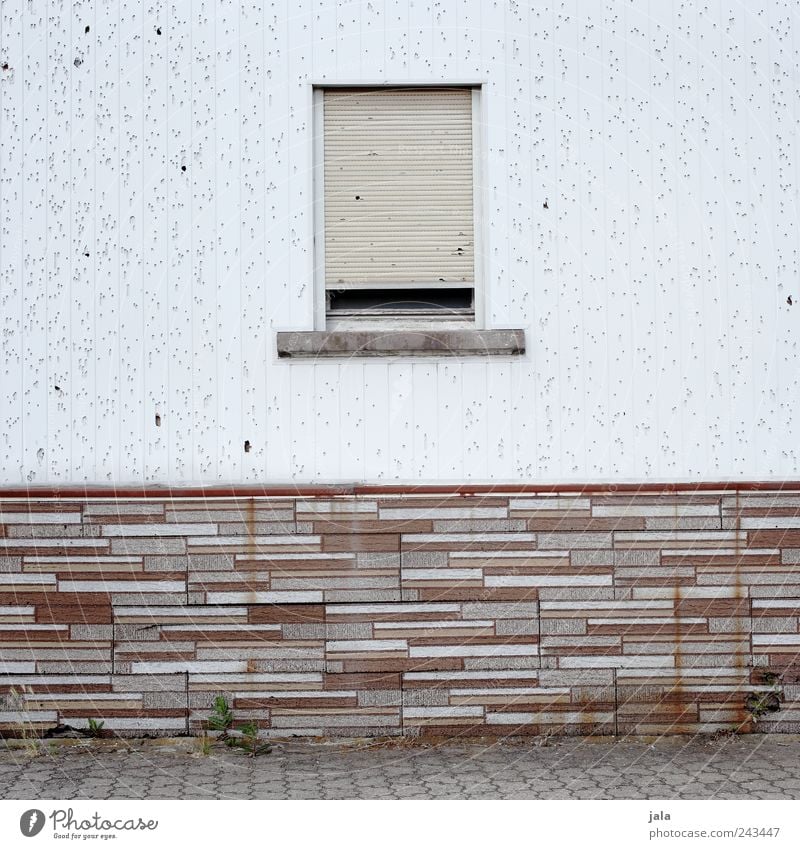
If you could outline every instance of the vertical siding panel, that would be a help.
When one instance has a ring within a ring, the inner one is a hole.
[[[214,229],[217,218],[217,201],[215,187],[216,161],[216,94],[219,69],[215,67],[216,45],[215,0],[193,0],[192,53],[192,159],[190,167],[192,176],[192,320],[193,380],[192,384],[193,440],[194,445],[192,477],[197,482],[215,479],[217,471],[217,390],[220,374],[216,345],[217,335],[216,239]]]
[[[481,79],[485,77],[485,69],[483,65],[480,50],[480,32],[479,28],[481,0],[455,0],[456,32],[455,36],[456,70],[457,77],[464,80]]]
[[[32,482],[39,482],[45,468],[48,429],[45,413],[47,406],[46,336],[47,332],[46,277],[46,218],[41,214],[45,204],[47,167],[47,90],[39,73],[46,63],[45,18],[35,5],[26,4],[22,18],[22,30],[16,55],[7,60],[15,65],[14,74],[21,78],[22,180],[20,196],[11,208],[21,211],[22,242],[20,254],[11,260],[14,264],[21,262],[23,277],[23,361],[27,363],[29,375],[25,385],[23,469],[27,478],[33,472]],[[17,41],[12,35],[11,45]]]
[[[289,111],[288,136],[289,187],[290,207],[289,227],[290,309],[292,327],[307,327],[313,320],[314,307],[312,277],[313,268],[312,157],[311,120],[312,116],[311,77],[311,0],[295,0],[290,5],[290,14],[288,18],[288,84],[291,107]]]
[[[487,172],[484,215],[487,220],[483,231],[486,277],[485,281],[487,327],[510,327],[511,285],[509,270],[509,210],[508,183],[511,178],[509,170],[509,125],[513,117],[510,112],[508,59],[506,54],[505,5],[497,0],[488,0],[481,5],[480,18],[480,47],[483,66],[489,80],[484,88],[487,150],[484,156]]]
[[[703,322],[703,294],[706,284],[702,269],[703,259],[702,242],[705,230],[700,184],[701,172],[705,165],[700,153],[700,128],[704,107],[701,101],[699,80],[700,48],[696,9],[693,3],[681,2],[677,7],[675,18],[679,44],[675,70],[677,87],[679,184],[677,213],[681,223],[679,251],[685,262],[681,282],[681,311],[684,318],[684,340],[679,353],[682,382],[680,397],[686,473],[695,478],[702,474],[706,460],[706,407],[705,330]]]
[[[654,476],[658,427],[656,416],[656,373],[657,325],[654,286],[655,265],[652,254],[652,229],[649,219],[652,207],[651,163],[652,147],[650,132],[648,25],[647,14],[628,1],[625,5],[626,37],[625,69],[627,81],[626,124],[628,172],[628,188],[631,307],[633,332],[632,341],[633,392],[630,413],[633,417],[633,451],[635,459],[634,471],[637,476],[650,477]]]
[[[537,476],[539,421],[546,426],[546,410],[537,410],[537,377],[535,371],[542,350],[541,325],[533,324],[540,306],[540,291],[546,284],[544,277],[546,272],[539,260],[540,250],[546,257],[550,246],[540,243],[531,249],[543,227],[544,202],[550,196],[541,155],[543,111],[541,97],[543,38],[532,36],[540,10],[530,6],[518,6],[513,17],[506,13],[506,25],[512,27],[511,52],[513,74],[509,71],[511,98],[509,108],[513,109],[515,120],[511,135],[510,163],[512,178],[508,186],[511,214],[510,252],[511,304],[510,325],[525,327],[528,354],[523,362],[488,363],[486,367],[487,477],[497,481],[506,481],[521,477],[534,480]]]
[[[468,362],[463,364],[461,371],[462,386],[463,428],[460,438],[462,449],[462,470],[458,472],[459,477],[476,480],[489,479],[488,389],[487,382],[487,364],[482,362]]]
[[[610,456],[608,433],[608,389],[604,373],[608,357],[607,332],[608,311],[605,294],[607,289],[604,263],[599,261],[604,255],[606,238],[604,213],[605,181],[605,148],[603,134],[602,68],[603,62],[601,39],[603,24],[602,7],[585,3],[580,8],[577,63],[579,92],[578,103],[578,147],[580,152],[579,199],[581,214],[580,277],[583,290],[583,370],[591,379],[583,379],[586,431],[586,475],[592,479],[608,476]]]
[[[798,311],[800,307],[800,263],[798,215],[798,192],[800,188],[800,153],[797,130],[800,125],[800,92],[796,81],[800,78],[800,10],[796,3],[787,3],[786,9],[791,9],[791,42],[777,37],[774,31],[776,16],[769,13],[770,5],[759,15],[761,25],[756,28],[763,36],[756,54],[771,72],[768,83],[770,98],[767,151],[777,148],[777,155],[770,158],[772,166],[767,214],[775,232],[774,259],[768,269],[778,280],[777,353],[777,368],[780,384],[776,434],[780,454],[780,465],[785,475],[796,475],[800,468],[798,405],[800,401],[800,354],[797,343]],[[792,298],[792,307],[786,302],[790,294]],[[769,197],[775,191],[776,197]]]
[[[604,3],[602,88],[604,97],[603,110],[603,137],[609,156],[604,169],[606,190],[604,202],[606,232],[605,261],[607,285],[606,297],[609,320],[608,357],[609,476],[630,479],[635,476],[635,458],[633,450],[633,419],[631,407],[634,392],[631,345],[633,317],[630,290],[630,270],[628,197],[627,130],[625,119],[627,85],[625,62],[626,40],[625,21],[621,4],[615,0]]]
[[[409,6],[407,0],[385,0],[384,31],[385,71],[387,80],[398,80],[406,78],[408,74],[408,34]]]
[[[339,376],[340,366],[336,363],[319,363],[313,367],[314,385],[314,442],[309,448],[316,477],[324,482],[339,479],[342,454],[340,413],[339,408],[340,380]]]
[[[365,437],[365,396],[364,385],[365,381],[363,364],[352,360],[340,364],[337,391],[339,427],[341,434],[339,438],[340,454],[340,462],[337,472],[338,477],[355,480],[362,480],[365,476],[364,471],[365,457],[364,453]]]
[[[360,23],[360,75],[363,80],[376,81],[384,78],[385,56],[383,40],[385,10],[383,0],[372,0],[361,7]]]
[[[463,369],[461,364],[445,362],[437,365],[438,433],[438,462],[437,479],[442,480],[457,480],[462,476],[464,442],[463,444],[462,377]]]
[[[433,16],[431,4],[427,2],[408,3],[408,62],[407,69],[409,79],[416,82],[431,79],[432,75],[433,35]]]
[[[289,190],[290,163],[288,158],[290,97],[289,84],[289,43],[285,22],[290,10],[286,0],[282,0],[266,13],[267,19],[265,52],[268,60],[265,64],[264,92],[266,111],[266,155],[269,168],[265,170],[265,192],[267,209],[266,234],[267,259],[265,272],[268,312],[273,328],[292,328],[291,308],[292,292],[289,261],[290,215]],[[275,341],[274,333],[270,333],[268,340],[270,351],[274,351]]]
[[[651,60],[650,95],[652,101],[651,117],[652,157],[651,161],[653,209],[650,220],[653,231],[654,282],[658,306],[658,316],[656,361],[658,441],[657,474],[662,479],[679,477],[679,462],[683,454],[683,438],[679,401],[681,382],[679,355],[682,344],[681,325],[680,276],[684,259],[681,251],[677,211],[677,120],[675,67],[677,35],[673,31],[673,3],[649,2],[648,17],[651,22],[649,45]]]
[[[720,346],[715,353],[719,355],[719,362],[711,368],[719,388],[716,394],[717,422],[716,432],[720,443],[716,471],[717,475],[731,475],[735,468],[735,431],[732,370],[734,335],[730,322],[730,290],[733,279],[733,246],[729,227],[733,225],[727,192],[729,188],[730,153],[725,122],[727,117],[725,99],[729,66],[726,60],[725,29],[730,17],[725,0],[717,0],[716,9],[712,5],[710,42],[713,46],[712,54],[715,58],[715,69],[711,84],[712,98],[716,101],[711,117],[715,124],[709,156],[715,155],[714,205],[719,214],[713,234],[709,229],[709,241],[713,243],[718,279],[718,290],[714,305],[719,329]]]
[[[89,3],[77,3],[72,6],[70,41],[72,56],[71,79],[71,97],[72,127],[70,220],[71,232],[70,254],[72,263],[70,320],[72,341],[69,378],[66,389],[69,401],[71,440],[71,478],[75,480],[96,480],[96,371],[94,359],[96,326],[94,321],[96,238],[95,150],[97,130],[95,124],[96,96],[96,26],[85,34],[85,25],[95,24],[93,10]]]
[[[438,1],[432,4],[432,32],[433,40],[431,58],[431,69],[434,76],[438,79],[454,79],[457,65],[456,58],[456,12],[455,3]]]
[[[559,85],[555,71],[555,17],[549,0],[537,0],[532,6],[529,24],[529,37],[531,44],[531,65],[529,81],[530,108],[532,113],[530,167],[532,199],[531,266],[533,293],[532,320],[526,333],[526,345],[532,362],[529,371],[515,365],[515,386],[521,388],[529,373],[536,413],[535,445],[530,442],[531,429],[516,418],[513,423],[515,446],[515,474],[535,463],[529,472],[539,478],[554,477],[561,450],[559,366],[561,347],[558,268],[560,195],[557,185],[556,91]]]
[[[195,74],[200,75],[200,67],[195,72],[192,42],[194,19],[192,0],[170,0],[166,28],[169,73],[167,146],[168,150],[168,264],[165,301],[168,317],[167,393],[161,409],[152,411],[154,427],[156,414],[160,415],[161,427],[166,431],[168,480],[179,483],[193,478],[194,469],[193,344],[193,243],[192,202],[194,171],[193,110],[192,80]]]
[[[315,366],[311,363],[298,363],[291,366],[291,477],[295,480],[312,480],[317,477],[314,466],[316,446],[315,442],[317,431],[315,419],[317,410],[315,394]]]
[[[580,247],[582,235],[579,191],[580,173],[577,48],[579,36],[576,0],[566,0],[556,13],[556,64],[558,164],[559,212],[559,288],[560,330],[559,374],[561,409],[562,448],[558,469],[571,477],[585,477],[586,438],[587,434],[583,401],[583,318]]]
[[[268,370],[265,382],[267,397],[266,422],[266,480],[285,482],[291,479],[293,466],[292,457],[292,390],[291,378],[293,369],[284,364]]]
[[[781,440],[778,429],[772,425],[780,415],[778,403],[780,365],[777,358],[779,314],[792,314],[786,298],[793,294],[796,276],[791,273],[792,258],[786,265],[774,252],[766,235],[770,232],[768,191],[773,181],[773,159],[762,154],[771,144],[770,130],[771,108],[769,84],[761,70],[770,58],[764,30],[763,3],[752,3],[741,9],[743,34],[741,67],[743,79],[742,104],[746,126],[745,163],[746,213],[749,226],[745,232],[747,261],[752,304],[753,372],[759,375],[759,381],[753,381],[754,405],[752,416],[754,447],[753,460],[759,476],[774,475],[780,463]],[[789,159],[783,163],[783,184],[789,188],[795,185],[792,142],[797,133],[782,134],[782,142],[788,145]],[[782,69],[789,74],[797,73],[792,63],[791,36],[782,45]],[[796,220],[796,204],[784,204],[785,225]],[[794,117],[790,109],[783,117],[793,121]],[[791,14],[785,19],[791,24]]]
[[[288,113],[286,157],[288,166],[287,195],[288,219],[281,229],[288,230],[289,316],[292,328],[308,326],[313,320],[313,290],[311,277],[313,268],[311,201],[312,173],[310,63],[311,42],[310,37],[310,0],[300,0],[289,4],[287,31],[287,87],[291,106]],[[311,365],[292,366],[291,382],[292,394],[293,477],[307,480],[318,478],[318,473],[314,467],[315,441],[314,373]]]
[[[69,416],[68,376],[70,372],[71,345],[70,308],[71,289],[70,212],[71,170],[71,148],[70,141],[72,128],[70,72],[73,60],[70,38],[70,10],[62,0],[57,0],[48,6],[47,48],[48,52],[47,94],[48,100],[47,123],[48,142],[47,251],[47,332],[40,343],[46,346],[47,367],[44,385],[47,403],[47,472],[38,477],[48,480],[71,479],[71,450]],[[27,419],[28,401],[27,385],[30,378],[31,360],[24,354],[25,378],[25,392],[23,398],[23,472],[27,475],[32,468],[28,459]],[[22,77],[20,60],[20,82]]]
[[[552,419],[553,408],[550,404],[540,405],[539,400],[542,396],[540,385],[541,379],[535,368],[535,363],[514,364],[509,367],[511,380],[510,387],[510,420],[505,427],[509,437],[507,449],[504,436],[504,454],[511,452],[512,471],[507,478],[535,481],[552,477],[548,465],[552,457],[543,458],[545,440],[549,444],[552,439],[553,424]]]
[[[419,363],[412,366],[413,440],[413,475],[416,480],[433,480],[437,477],[438,432],[437,365],[433,363]]]
[[[487,436],[485,452],[487,457],[486,477],[498,481],[511,480],[514,476],[514,459],[518,454],[514,441],[514,427],[520,435],[526,463],[530,464],[529,458],[535,456],[535,447],[532,380],[529,367],[497,362],[486,366],[486,422]],[[512,374],[517,377],[524,372],[528,378],[523,385],[518,385],[520,392],[515,393],[512,387]]]
[[[159,218],[152,209],[145,212],[146,193],[151,204],[158,191],[156,187],[163,174],[151,161],[144,167],[146,143],[149,154],[160,134],[163,145],[167,144],[166,110],[149,101],[145,112],[145,76],[149,67],[144,60],[145,40],[152,51],[156,25],[152,25],[152,36],[146,39],[141,3],[119,5],[118,60],[119,136],[116,154],[108,179],[117,181],[118,224],[117,231],[118,244],[108,244],[110,273],[118,278],[117,327],[117,353],[118,359],[116,424],[117,428],[118,478],[125,481],[161,480],[169,473],[165,463],[151,462],[145,443],[155,440],[155,414],[165,417],[164,398],[146,400],[146,388],[153,392],[146,379],[145,351],[152,357],[154,346],[147,338],[149,319],[154,316],[150,299],[158,297],[151,280],[145,278],[145,263],[152,275],[152,263],[166,256],[167,245],[157,243],[159,231],[150,225]],[[153,70],[147,75],[162,88],[162,98],[166,101],[167,69],[163,62],[159,73]],[[167,314],[165,285],[161,295],[161,305],[165,319]],[[166,345],[165,338],[161,345],[163,358]],[[162,227],[167,222],[162,211]]]
[[[530,98],[531,64],[528,10],[524,4],[506,6],[505,17],[506,49],[509,65],[506,75],[506,126],[507,178],[505,190],[508,213],[508,263],[506,276],[509,290],[509,310],[505,320],[506,326],[525,327],[529,325],[533,291],[530,263],[530,236],[531,218],[535,210],[530,168],[530,152],[532,144]]]
[[[120,11],[116,3],[99,2],[87,17],[87,26],[96,32],[97,92],[94,122],[97,135],[94,153],[96,180],[96,207],[93,211],[95,236],[88,248],[96,273],[96,283],[92,311],[95,327],[93,356],[95,361],[96,379],[94,389],[96,408],[96,431],[90,438],[94,439],[97,461],[96,473],[98,481],[119,481],[123,451],[120,441],[120,311],[119,292],[120,268],[120,122]],[[142,475],[142,466],[138,463],[137,474]]]
[[[264,230],[266,217],[264,183],[268,164],[265,151],[266,126],[263,81],[266,60],[265,43],[264,5],[254,0],[242,4],[240,22],[240,112],[239,121],[241,144],[236,154],[241,160],[240,189],[241,193],[240,228],[242,301],[241,306],[241,439],[250,441],[250,452],[242,454],[242,479],[259,482],[265,478],[268,449],[267,428],[266,364],[270,360],[268,322],[265,298],[265,264],[267,249]],[[235,410],[235,399],[231,399],[231,407]]]
[[[721,84],[723,131],[723,157],[726,247],[725,251],[727,270],[723,284],[723,320],[728,327],[730,360],[727,406],[730,420],[731,461],[728,474],[740,475],[746,467],[748,458],[754,457],[755,415],[755,385],[749,377],[753,372],[752,292],[749,275],[750,254],[749,247],[750,212],[747,201],[749,192],[746,155],[747,131],[747,75],[741,72],[746,66],[746,12],[743,7],[731,10],[722,9],[721,42]]]
[[[409,480],[413,478],[413,428],[414,414],[411,372],[412,366],[405,363],[391,363],[388,367],[388,389],[389,401],[388,414],[389,418],[388,431],[389,476],[396,480]]]
[[[290,106],[289,77],[289,42],[285,22],[289,13],[289,4],[282,0],[274,6],[265,7],[265,63],[264,86],[265,110],[265,154],[268,165],[264,172],[265,216],[265,265],[264,270],[265,312],[269,320],[269,328],[266,338],[267,347],[265,381],[267,397],[267,445],[266,472],[268,480],[286,481],[292,478],[295,466],[293,456],[293,383],[294,367],[277,361],[275,347],[275,329],[292,327],[291,309],[292,291],[289,260],[289,134],[288,118]]]
[[[23,45],[22,26],[23,12],[21,0],[15,0],[4,4],[0,10],[0,62],[9,64],[0,84],[0,128],[3,134],[0,149],[0,318],[0,397],[2,412],[0,419],[0,437],[4,446],[0,449],[0,474],[4,482],[17,483],[46,479],[46,466],[39,468],[30,461],[38,449],[34,444],[32,452],[27,439],[23,415],[29,404],[26,393],[31,365],[27,359],[23,330],[26,324],[23,273],[23,216],[24,210],[23,167],[25,151],[22,116],[24,100],[23,87]],[[42,376],[38,379],[47,393],[47,336],[39,339]],[[46,396],[38,419],[47,425]],[[46,442],[41,447],[46,452],[48,447]]]
[[[336,80],[341,81],[358,80],[361,60],[360,20],[355,14],[355,8],[353,3],[346,0],[339,0],[335,3],[336,15],[335,44],[336,60]]]
[[[337,6],[329,0],[314,0],[312,18],[312,32],[313,36],[310,61],[313,69],[313,82],[320,82],[328,79],[335,80],[337,55],[336,46],[336,32]],[[378,40],[383,41],[383,33]]]
[[[389,376],[387,363],[369,361],[364,366],[365,428],[364,463],[364,475],[367,480],[385,479],[389,475],[391,459],[389,455]]]
[[[241,250],[241,137],[239,98],[240,76],[239,0],[217,0],[215,19],[215,68],[217,84],[215,90],[215,158],[214,195],[216,211],[215,234],[216,266],[214,276],[216,292],[216,351],[218,382],[216,389],[216,466],[214,473],[217,479],[237,479],[241,478],[243,451],[242,421]]]
[[[707,458],[703,468],[704,474],[716,477],[724,475],[729,467],[729,411],[725,409],[722,394],[724,386],[729,385],[728,367],[727,328],[724,323],[723,286],[726,264],[724,239],[725,211],[722,184],[722,133],[720,55],[721,42],[718,14],[707,5],[698,12],[698,31],[701,60],[699,67],[699,90],[702,115],[699,142],[701,162],[700,182],[701,210],[703,221],[702,261],[703,287],[703,331],[706,342],[705,372],[708,376],[706,402],[708,413],[706,433]]]

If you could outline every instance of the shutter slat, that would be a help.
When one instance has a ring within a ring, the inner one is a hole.
[[[324,198],[326,283],[395,282],[399,284],[473,281],[474,277],[472,146],[472,90],[432,88],[408,90],[386,89],[334,89],[324,93]]]

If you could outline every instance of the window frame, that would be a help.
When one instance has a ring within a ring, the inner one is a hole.
[[[385,82],[362,81],[339,82],[324,81],[311,83],[312,166],[313,287],[313,330],[331,330],[326,304],[325,266],[324,155],[324,94],[326,90],[339,88],[388,89],[464,88],[472,91],[472,168],[473,190],[473,260],[474,279],[472,284],[474,312],[471,320],[464,322],[464,328],[479,330],[486,329],[486,282],[488,278],[486,240],[484,217],[487,207],[486,194],[486,170],[484,151],[488,149],[485,138],[486,128],[486,86],[484,81],[444,81],[440,80]],[[369,325],[378,328],[393,328],[401,318],[388,315],[369,319]],[[415,325],[437,327],[441,325],[442,319],[435,316],[415,319]],[[418,289],[435,288],[435,285],[421,283],[412,287]]]

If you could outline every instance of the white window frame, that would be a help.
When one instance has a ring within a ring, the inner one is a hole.
[[[324,181],[324,93],[326,89],[346,88],[432,88],[453,87],[470,88],[472,92],[473,219],[474,267],[473,295],[474,315],[468,327],[474,329],[486,329],[486,289],[488,257],[484,216],[488,206],[486,199],[487,190],[484,151],[488,149],[486,142],[486,84],[482,81],[426,81],[422,82],[408,81],[394,83],[357,81],[335,82],[324,81],[311,83],[312,144],[313,250],[314,330],[327,330],[325,271]],[[390,326],[394,320],[391,316],[370,322]],[[426,316],[425,323],[436,326],[441,319]],[[418,288],[436,288],[420,284]]]

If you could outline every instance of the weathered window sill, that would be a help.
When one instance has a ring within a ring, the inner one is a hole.
[[[504,330],[450,329],[444,330],[372,330],[345,331],[282,331],[277,334],[278,356],[282,358],[383,357],[395,356],[450,357],[505,356],[525,354],[525,335],[522,329]]]

